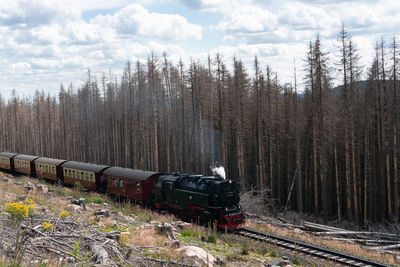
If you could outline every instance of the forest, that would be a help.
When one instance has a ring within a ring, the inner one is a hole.
[[[31,97],[22,97],[15,94],[9,99],[0,98],[0,150],[4,151],[163,172],[180,172],[210,174],[210,166],[217,161],[226,168],[227,176],[239,182],[242,192],[254,188],[267,188],[279,208],[285,206],[290,193],[289,208],[302,213],[314,214],[326,220],[345,220],[365,225],[384,221],[397,222],[399,218],[398,127],[399,123],[397,86],[399,53],[397,38],[377,40],[372,64],[361,69],[359,52],[355,48],[350,35],[343,27],[338,36],[337,51],[329,51],[335,60],[331,60],[319,36],[310,41],[300,64],[306,75],[298,78],[294,69],[294,82],[282,84],[277,73],[269,66],[261,66],[256,56],[253,66],[245,66],[239,58],[224,59],[218,54],[209,56],[205,64],[193,59],[190,64],[170,61],[167,55],[150,54],[146,61],[127,62],[121,75],[110,71],[96,76],[88,70],[86,82],[78,87],[61,85],[57,96],[38,91]],[[333,87],[332,77],[338,77],[342,85]]]

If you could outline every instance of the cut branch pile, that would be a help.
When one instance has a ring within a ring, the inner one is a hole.
[[[381,232],[352,231],[343,229],[309,222],[303,222],[304,229],[315,234],[315,235],[328,240],[333,240],[347,242],[356,242],[361,244],[365,246],[364,248],[382,253],[386,253],[391,254],[400,255],[400,251],[392,251],[400,248],[400,235],[396,234]]]
[[[135,246],[131,245],[128,247],[115,240],[106,236],[106,234],[98,230],[93,226],[87,223],[78,221],[71,218],[64,218],[49,214],[37,214],[32,217],[26,219],[19,225],[12,224],[5,214],[0,216],[0,221],[2,225],[0,229],[0,257],[7,259],[11,262],[19,255],[19,261],[26,262],[30,262],[38,264],[43,262],[64,263],[76,263],[80,265],[99,264],[114,266],[147,266],[165,264],[173,264],[179,266],[194,266],[192,265],[174,261],[162,260],[148,257],[145,253],[145,248]],[[44,224],[55,226],[45,229]]]

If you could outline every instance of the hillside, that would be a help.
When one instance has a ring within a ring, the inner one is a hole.
[[[127,202],[112,201],[108,196],[82,191],[78,188],[65,188],[27,177],[16,177],[0,172],[0,266],[52,266],[84,266],[92,264],[118,266],[159,266],[164,264],[168,266],[210,266],[214,265],[231,266],[252,266],[284,264],[289,265],[293,264],[285,257],[280,258],[280,252],[276,248],[263,244],[242,240],[226,235],[217,234],[202,227],[180,221],[170,214],[160,214]],[[301,263],[300,259],[291,257],[292,261]]]

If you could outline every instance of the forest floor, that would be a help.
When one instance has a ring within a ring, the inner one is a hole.
[[[71,188],[63,187],[25,176],[16,177],[0,172],[0,266],[165,266],[327,266],[326,262],[306,256],[294,254],[271,245],[228,234],[217,233],[211,229],[184,222],[169,214],[161,214],[126,201],[122,202],[116,201],[105,195],[83,191],[78,187]],[[262,221],[249,219],[246,227],[252,228],[333,248],[338,250],[363,256],[394,264],[393,256],[376,255],[358,245],[322,240],[308,233],[300,232],[294,228],[274,226],[273,222],[266,220]]]

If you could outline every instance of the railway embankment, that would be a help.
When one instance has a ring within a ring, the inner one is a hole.
[[[238,239],[232,235],[216,233],[214,226],[206,228],[182,221],[170,214],[161,214],[126,201],[115,199],[105,195],[85,191],[80,187],[69,188],[47,183],[43,181],[23,176],[16,177],[5,173],[0,173],[0,266],[165,266],[283,266],[308,265],[299,257],[295,258],[290,255],[282,254],[276,247],[245,239]]]

